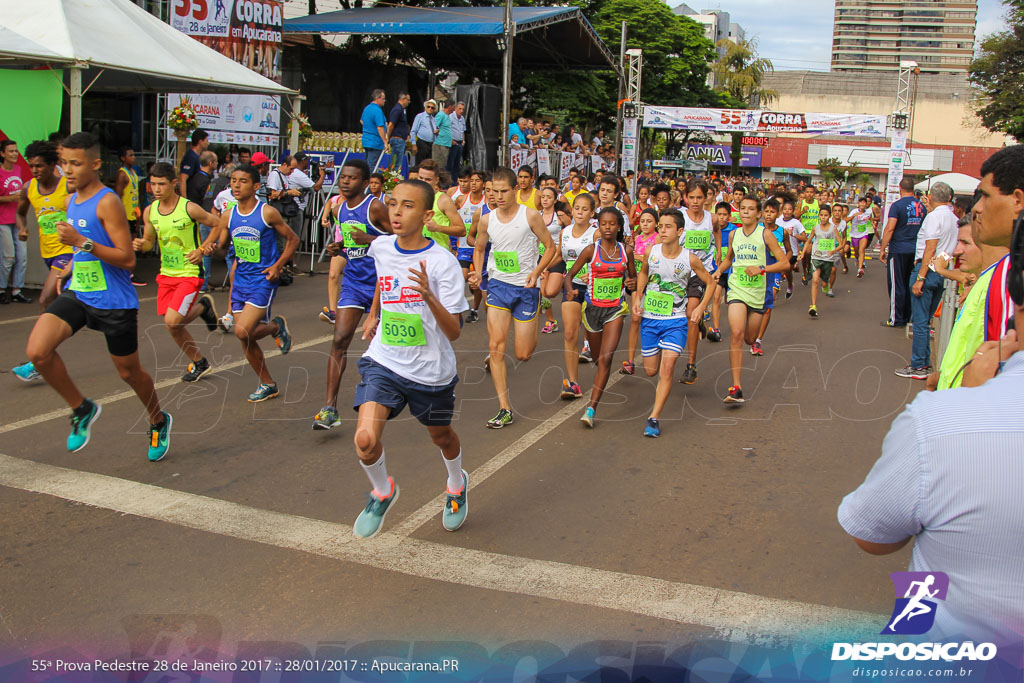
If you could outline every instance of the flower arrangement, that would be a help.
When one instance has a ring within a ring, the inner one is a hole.
[[[385,180],[384,185],[384,189],[387,194],[391,193],[396,185],[404,180],[399,168],[398,170],[385,168],[380,171],[384,176]]]
[[[167,122],[169,127],[173,130],[179,133],[188,133],[198,128],[198,117],[192,106],[191,99],[184,95],[180,100],[179,105],[174,108],[168,115]]]
[[[309,139],[313,137],[314,133],[313,129],[309,121],[307,116],[303,114],[299,114],[297,118],[289,120],[288,128],[289,136],[291,133],[293,124],[296,119],[298,121],[299,133],[299,137],[302,138]]]

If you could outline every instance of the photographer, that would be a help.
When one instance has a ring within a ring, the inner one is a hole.
[[[298,202],[298,198],[303,195],[303,191],[289,180],[295,169],[294,158],[290,155],[286,155],[278,168],[272,169],[267,177],[268,203],[277,210],[294,233],[301,238],[303,212]],[[277,235],[278,247],[279,251],[283,253],[285,239],[281,235]],[[294,270],[294,259],[286,265],[285,271]],[[308,176],[305,181],[309,182]]]

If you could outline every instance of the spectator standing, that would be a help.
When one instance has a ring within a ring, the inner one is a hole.
[[[188,181],[199,169],[201,165],[200,156],[209,146],[209,137],[207,132],[201,128],[197,128],[193,133],[191,137],[191,148],[186,151],[181,163],[179,179],[179,195],[183,197],[187,197],[187,191]]]
[[[452,143],[452,139],[451,120],[450,115],[454,112],[455,106],[452,101],[448,101],[435,117],[436,133],[432,151],[432,157],[439,169],[446,169],[447,165]]]
[[[366,161],[373,171],[379,166],[380,159],[388,147],[387,122],[383,108],[386,101],[385,92],[381,89],[374,89],[371,95],[371,102],[367,104],[362,113],[360,119],[362,126],[362,145],[366,153]]]
[[[452,143],[449,159],[448,168],[449,173],[454,177],[458,177],[462,164],[464,149],[466,126],[465,111],[466,107],[465,103],[460,101],[456,105],[454,111],[450,116],[451,125]]]
[[[890,299],[890,310],[888,319],[882,322],[883,326],[903,328],[909,322],[911,311],[911,293],[908,283],[914,263],[918,235],[926,213],[924,205],[914,197],[914,182],[908,177],[901,180],[899,187],[900,199],[893,203],[888,212],[888,220],[882,237],[880,258],[887,267],[888,277],[887,282]]]
[[[415,117],[411,128],[409,138],[412,144],[412,150],[415,156],[415,162],[417,166],[425,160],[432,157],[432,148],[437,130],[434,119],[437,108],[436,100],[431,99],[424,102],[424,110]]]
[[[216,172],[218,160],[216,153],[206,149],[200,156],[200,166],[196,173],[191,176],[187,184],[187,194],[185,195],[187,199],[201,206]]]
[[[284,220],[295,234],[299,235],[301,231],[302,212],[298,208],[297,198],[302,192],[298,189],[289,187],[287,178],[293,171],[293,157],[289,154],[283,158],[279,167],[270,171],[266,183],[268,190],[268,199],[272,206],[278,210]],[[277,233],[276,238],[278,245],[279,253],[283,253],[284,246],[287,240],[283,235]],[[287,267],[292,267],[294,262],[290,262]]]
[[[13,301],[19,303],[31,303],[29,299],[22,294],[27,263],[27,236],[24,240],[19,237],[16,222],[16,214],[23,184],[17,164],[19,154],[16,141],[4,140],[0,142],[0,247],[2,247],[2,261],[0,261],[0,304],[8,304]],[[9,295],[7,290],[9,284],[12,288]]]
[[[241,166],[250,165],[250,164],[255,166],[251,152],[248,148],[240,148],[238,151],[238,165]]]
[[[252,155],[250,160],[251,164],[260,174],[260,187],[257,191],[257,198],[261,201],[268,202],[269,194],[269,189],[268,184],[271,161],[263,152],[257,152]],[[240,153],[240,158],[248,151],[243,149]]]
[[[526,140],[524,132],[526,121],[525,117],[519,117],[516,122],[509,125],[509,141],[513,140],[513,136],[517,136],[517,141],[522,144],[526,145]]]
[[[914,266],[909,275],[908,283],[911,293],[911,319],[913,326],[912,356],[909,366],[895,371],[898,376],[914,379],[926,380],[932,370],[930,362],[930,323],[940,302],[944,288],[944,281],[941,275],[930,268],[934,257],[941,252],[950,256],[957,248],[957,218],[953,212],[951,203],[953,194],[952,188],[943,181],[932,184],[929,195],[930,210],[923,221],[917,237]]]
[[[400,171],[405,154],[405,150],[410,131],[410,127],[407,117],[407,108],[411,100],[410,94],[403,92],[399,96],[388,117],[387,135],[390,147],[390,160],[388,168],[392,169],[397,166]]]

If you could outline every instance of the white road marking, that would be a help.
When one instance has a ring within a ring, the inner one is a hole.
[[[710,628],[717,637],[740,642],[766,642],[827,638],[853,640],[873,637],[885,616],[835,608],[554,562],[506,555],[417,540],[387,532],[369,542],[354,539],[350,526],[281,513],[122,479],[24,460],[0,454],[0,485],[46,495],[220,535],[453,584],[615,610]]]
[[[62,408],[4,425],[0,425],[0,434],[6,433],[45,422],[50,420],[68,417],[70,412],[67,407]],[[136,394],[131,390],[126,390],[97,399],[93,399],[98,403],[104,405],[129,398],[135,398]],[[333,339],[333,334],[321,336],[298,344],[293,344],[291,352],[318,345]],[[247,365],[248,361],[243,357],[238,360],[216,366],[210,374],[215,374]],[[154,383],[158,391],[165,388],[181,384],[180,378],[176,377]],[[265,351],[266,358],[270,358],[281,355],[276,347],[272,350]]]
[[[29,321],[34,321],[39,317],[40,313],[37,313],[33,315],[0,321],[0,326],[7,325]],[[154,301],[158,298],[157,296],[138,299],[140,304],[145,302]]]

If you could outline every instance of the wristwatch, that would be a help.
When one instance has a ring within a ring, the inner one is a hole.
[[[80,247],[80,250],[87,253],[92,253],[94,246],[94,242],[90,239],[87,238]]]
[[[760,266],[760,274],[762,275],[766,274],[766,267],[764,266]]]
[[[916,281],[922,281],[926,279],[926,276],[922,275],[919,274],[916,279],[918,280]]]

